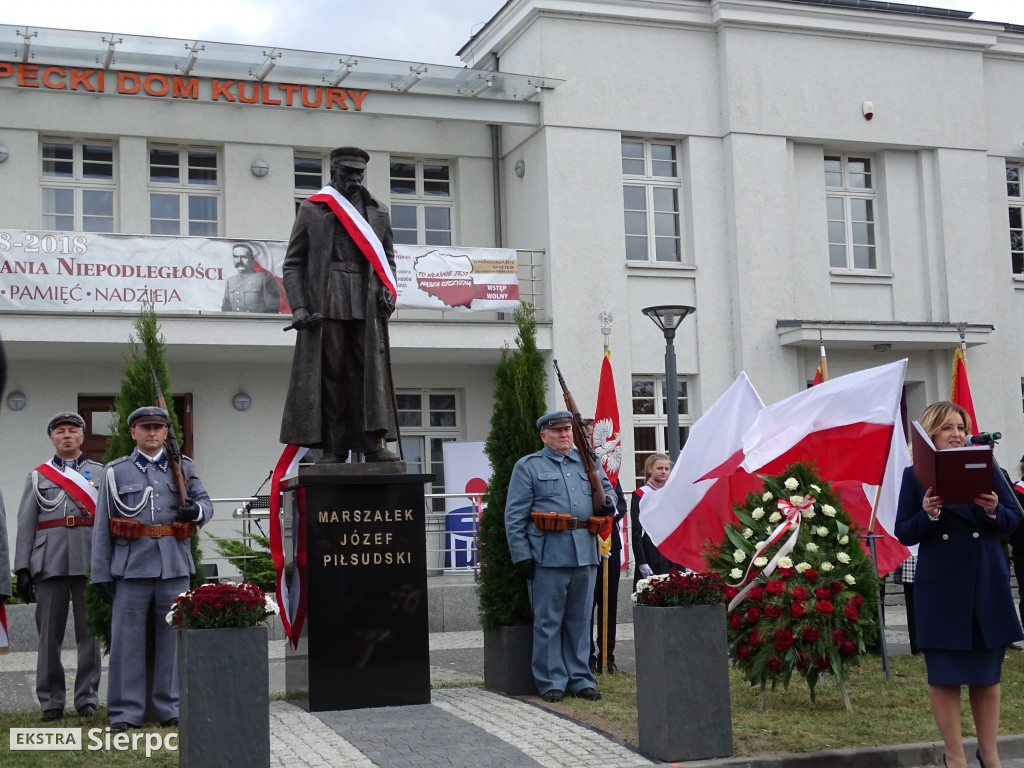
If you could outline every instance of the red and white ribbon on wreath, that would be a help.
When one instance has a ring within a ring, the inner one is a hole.
[[[302,576],[305,571],[305,536],[304,501],[301,488],[297,493],[293,511],[292,527],[294,567],[290,586],[286,581],[283,539],[280,517],[280,484],[282,479],[295,471],[301,459],[307,452],[308,448],[287,444],[272,473],[269,503],[270,549],[276,572],[275,588],[283,628],[294,650],[297,646],[305,615],[305,599],[302,589]]]
[[[65,467],[63,471],[58,469],[48,462],[43,462],[35,470],[56,484],[71,496],[78,508],[86,512],[91,516],[95,516],[98,491],[81,473],[74,469]]]
[[[335,214],[364,255],[369,260],[381,282],[391,293],[396,300],[398,296],[395,278],[379,238],[366,220],[349,200],[339,193],[337,189],[329,185],[307,199],[311,201],[326,203]]]
[[[735,583],[728,585],[734,587],[742,584],[750,577],[750,581],[728,604],[729,612],[744,599],[749,591],[758,583],[751,574],[755,561],[788,533],[789,537],[782,545],[774,556],[761,571],[752,575],[768,577],[774,572],[780,560],[793,550],[797,541],[803,512],[813,508],[814,496],[808,495],[796,506],[787,500],[778,500],[778,507],[784,518],[773,531],[765,543],[754,552],[742,579]]]

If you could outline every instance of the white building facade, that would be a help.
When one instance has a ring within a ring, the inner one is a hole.
[[[0,26],[0,229],[61,235],[94,232],[222,240],[287,240],[297,202],[325,184],[328,152],[337,145],[357,145],[371,153],[365,186],[392,209],[397,237],[409,244],[516,248],[521,295],[537,305],[540,349],[557,360],[582,408],[594,407],[603,348],[598,313],[612,312],[611,344],[626,460],[622,487],[631,490],[633,458],[665,447],[664,338],[640,310],[660,303],[694,306],[675,337],[683,432],[745,370],[767,404],[797,392],[812,379],[823,339],[832,377],[907,356],[906,411],[911,420],[932,400],[949,398],[952,355],[963,330],[980,427],[1006,435],[997,457],[1012,468],[1024,442],[1024,350],[1017,340],[1024,316],[1024,100],[1024,29],[970,20],[964,13],[890,4],[891,12],[848,5],[758,0],[509,0],[461,51],[467,69],[271,48]],[[213,497],[246,496],[262,483],[280,452],[277,436],[294,342],[282,316],[176,310],[157,306],[175,393],[190,407],[189,443]],[[91,311],[70,304],[60,311],[0,310],[0,328],[9,364],[7,391],[23,393],[23,408],[0,415],[0,488],[12,508],[28,470],[52,452],[43,432],[49,415],[61,409],[101,409],[118,388],[135,309]],[[400,310],[391,321],[392,356],[407,460],[436,472],[445,440],[483,441],[490,425],[493,367],[516,333],[510,315]],[[252,401],[245,411],[232,404],[240,392]],[[3,291],[19,276],[0,272]],[[552,386],[548,405],[558,407],[562,397]]]

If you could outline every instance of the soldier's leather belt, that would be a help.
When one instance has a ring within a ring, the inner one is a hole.
[[[194,523],[187,523],[176,521],[170,525],[145,525],[138,521],[119,518],[109,520],[109,528],[112,535],[129,540],[133,540],[141,538],[160,538],[166,536],[173,536],[178,540],[186,540],[196,533],[196,527]]]
[[[68,516],[65,517],[39,522],[36,529],[41,530],[60,527],[72,528],[75,527],[91,527],[95,524],[92,516]]]

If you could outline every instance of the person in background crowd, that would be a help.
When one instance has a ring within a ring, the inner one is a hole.
[[[1018,593],[1018,605],[1020,621],[1024,624],[1024,524],[1009,536],[1012,566],[1016,581]],[[1024,456],[1022,456],[1018,466],[1018,472],[1020,479],[1013,485],[1013,492],[1019,504],[1024,508]]]
[[[46,430],[56,452],[53,457],[29,472],[19,507],[15,559],[18,595],[26,603],[37,602],[36,621],[39,638],[36,673],[36,694],[42,710],[42,722],[50,722],[63,717],[66,699],[65,671],[61,659],[61,650],[68,618],[69,602],[73,608],[77,663],[73,701],[79,715],[87,718],[96,713],[101,672],[100,646],[88,631],[85,591],[88,580],[95,509],[95,489],[102,472],[102,465],[86,458],[81,449],[84,440],[85,420],[76,412],[61,412],[50,418]]]
[[[607,560],[607,595],[608,603],[607,662],[605,663],[601,653],[604,643],[603,629],[604,625],[604,574],[606,570],[603,563],[599,563],[594,593],[594,604],[592,610],[592,622],[589,667],[595,673],[605,668],[608,674],[614,674],[617,670],[614,659],[616,636],[617,599],[618,595],[622,544],[619,525],[627,511],[627,503],[617,478],[614,488],[615,496],[615,513],[613,517],[610,534],[611,548],[608,554],[603,555],[603,559]],[[589,438],[593,439],[594,419],[585,419]],[[594,635],[593,625],[596,620],[596,645],[593,639]]]
[[[672,464],[668,456],[664,454],[656,453],[649,455],[644,464],[645,485],[636,489],[632,495],[630,509],[632,546],[634,557],[634,592],[638,581],[655,574],[666,574],[673,568],[685,573],[685,567],[674,563],[661,554],[643,528],[639,520],[640,502],[644,494],[662,489],[671,472]]]
[[[594,512],[590,483],[573,442],[571,413],[563,410],[547,413],[536,421],[544,448],[517,461],[510,479],[505,512],[506,535],[513,564],[526,579],[534,615],[532,669],[538,691],[546,702],[558,702],[568,693],[590,701],[601,699],[588,663],[590,616],[599,557],[596,531],[592,533],[589,524],[591,516],[612,516],[614,492],[604,473],[600,471],[605,498],[602,508]],[[556,515],[571,516],[555,520]]]
[[[181,469],[186,480],[188,499],[180,499],[164,446],[171,423],[167,410],[150,406],[134,410],[127,419],[137,447],[130,455],[113,460],[104,468],[100,483],[92,552],[91,582],[113,601],[110,658],[108,674],[108,710],[112,734],[140,727],[146,708],[147,674],[146,625],[152,604],[155,645],[155,658],[151,688],[151,705],[163,727],[177,726],[179,710],[176,635],[165,619],[174,599],[187,590],[194,568],[189,541],[197,528],[212,519],[213,507],[190,458],[182,456]]]
[[[1000,535],[1012,533],[1021,525],[1016,504],[993,468],[992,492],[981,494],[970,503],[947,504],[930,488],[921,487],[911,467],[904,469],[894,533],[903,545],[920,545],[914,582],[917,641],[926,659],[931,709],[945,746],[944,763],[951,768],[967,768],[961,729],[961,686],[967,685],[978,743],[977,757],[983,767],[1000,768],[997,744],[1000,703],[1000,676],[1006,647],[1024,637],[1015,612],[1009,585],[1009,570],[1001,548]],[[929,404],[918,421],[939,451],[964,447],[971,428],[971,418],[961,406],[948,402]]]

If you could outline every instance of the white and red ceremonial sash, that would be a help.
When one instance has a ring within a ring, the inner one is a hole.
[[[49,462],[45,462],[34,469],[56,484],[71,496],[79,508],[86,512],[91,516],[95,516],[98,491],[96,487],[90,484],[82,474],[76,470],[65,467],[63,471],[56,468]]]
[[[286,583],[285,560],[280,516],[280,484],[282,479],[295,471],[301,459],[307,452],[308,448],[287,444],[272,473],[269,503],[270,549],[276,573],[275,588],[283,628],[294,650],[297,645],[305,615],[305,597],[302,587],[302,577],[305,572],[305,537],[304,510],[300,491],[299,500],[293,512],[292,532],[294,545],[294,566],[291,585]]]
[[[9,653],[10,647],[6,611],[6,605],[0,603],[0,655]]]
[[[1024,478],[1023,478],[1013,485],[1014,489],[1019,493],[1024,494]]]
[[[397,300],[396,281],[380,240],[369,224],[350,201],[343,196],[333,186],[327,185],[319,192],[307,199],[311,201],[326,203],[336,215],[362,252],[370,262],[382,283]]]

